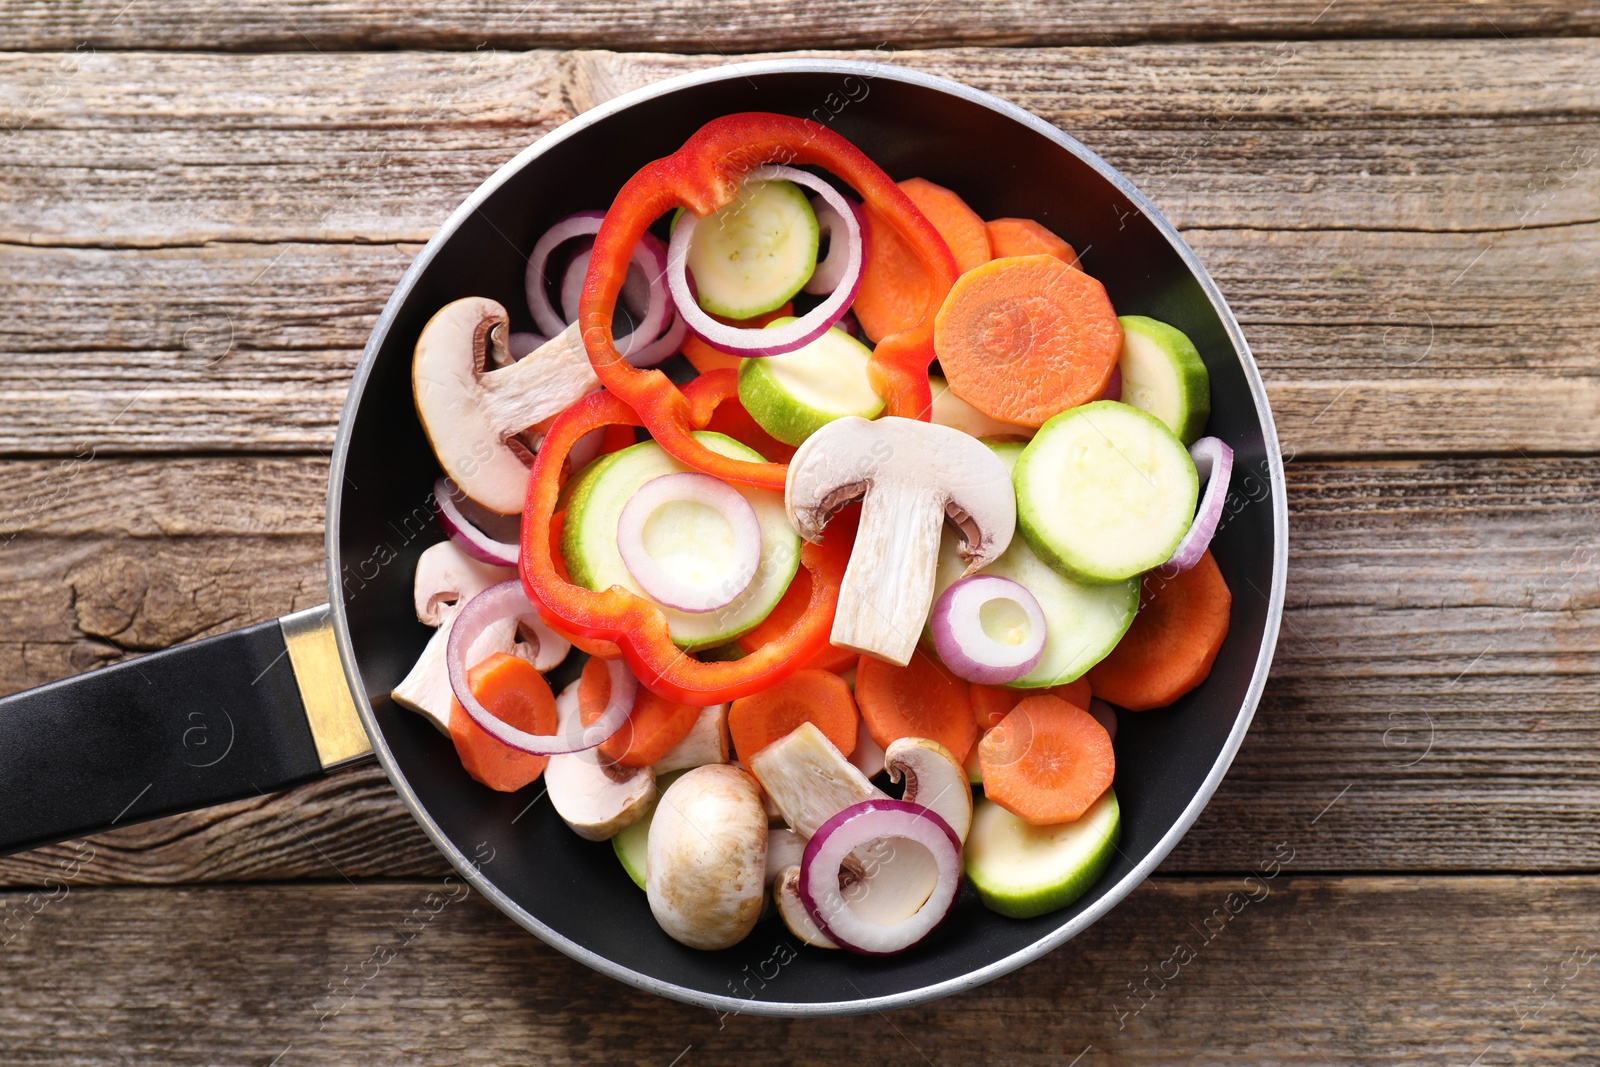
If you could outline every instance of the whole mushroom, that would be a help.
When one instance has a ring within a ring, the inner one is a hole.
[[[648,832],[646,889],[650,908],[665,933],[689,947],[712,950],[730,947],[747,936],[760,917],[764,895],[768,823],[760,800],[760,786],[749,773],[730,765],[706,765],[686,772],[661,795]]]

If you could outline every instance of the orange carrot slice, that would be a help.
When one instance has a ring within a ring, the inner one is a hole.
[[[1120,355],[1123,332],[1101,282],[1047,254],[995,259],[958,277],[935,321],[935,351],[953,392],[989,417],[1034,428],[1061,411],[1096,398],[1103,390]]]
[[[1039,254],[1051,255],[1072,267],[1079,267],[1078,257],[1070,244],[1035,220],[1019,218],[1001,218],[985,223],[993,258],[1000,258]]]
[[[920,259],[886,220],[869,206],[865,210],[866,260],[861,284],[852,308],[867,337],[874,342],[915,326],[929,309],[931,300],[930,279]],[[984,222],[953,192],[919,177],[898,183],[946,241],[961,272],[966,271],[991,259],[988,232]]]
[[[681,352],[700,374],[719,369],[731,369],[737,371],[744,357],[719,351],[691,332],[685,338]],[[734,320],[715,315],[711,317],[726,324],[752,328],[761,327],[776,318],[793,315],[793,303],[789,302],[775,310],[748,320]]]
[[[1154,571],[1144,577],[1141,606],[1130,628],[1112,652],[1088,672],[1096,696],[1132,712],[1164,707],[1199,685],[1207,678],[1228,631],[1232,596],[1212,555],[1207,551],[1192,569],[1167,578]]]
[[[526,660],[504,653],[494,653],[468,670],[468,684],[475,698],[496,718],[524,732],[541,735],[554,734],[558,724],[554,695],[544,677]],[[452,700],[449,722],[450,735],[463,766],[473,779],[497,791],[513,792],[538,779],[548,763],[548,757],[528,754],[504,744],[473,721],[458,701]]]
[[[619,765],[627,767],[646,767],[658,761],[687,736],[699,717],[702,708],[666,701],[641,685],[627,720],[615,733],[598,747],[599,752]],[[604,711],[610,696],[610,677],[608,665],[600,658],[591,658],[585,665],[580,678],[578,691],[580,720],[584,726],[592,725]]]
[[[967,683],[951,674],[919,648],[906,667],[896,666],[866,655],[859,658],[854,695],[868,731],[880,747],[885,748],[900,737],[921,737],[939,742],[960,762],[964,761],[978,734]]]
[[[1086,677],[1044,690],[1022,690],[971,683],[970,694],[977,728],[981,732],[994,728],[1024,698],[1045,693],[1057,696],[1076,707],[1086,711],[1092,694]]]
[[[978,744],[985,796],[1032,825],[1046,826],[1075,821],[1106,791],[1114,779],[1115,757],[1109,734],[1091,715],[1053,695],[1026,697]]]
[[[733,701],[729,710],[728,726],[734,750],[744,762],[769,744],[784,737],[804,722],[812,722],[843,754],[848,755],[856,747],[858,724],[856,706],[849,687],[837,674],[817,669],[802,669],[764,690]]]
[[[922,212],[945,240],[956,260],[958,271],[964,272],[990,260],[992,256],[989,234],[985,222],[953,191],[919,177],[915,177],[898,183],[900,187]]]

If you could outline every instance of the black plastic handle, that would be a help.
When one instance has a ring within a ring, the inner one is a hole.
[[[306,710],[307,691],[289,646],[295,635],[288,625],[302,613],[130,660],[0,699],[0,855],[139,821],[278,790],[322,774],[326,766]],[[310,624],[326,626],[326,609],[316,609]]]

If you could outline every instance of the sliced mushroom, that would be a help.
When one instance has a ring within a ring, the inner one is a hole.
[[[962,536],[960,551],[970,574],[996,559],[1009,544],[1015,529],[1016,505],[1007,465],[983,443],[958,429],[892,416],[870,421],[855,416],[833,420],[807,438],[789,463],[785,497],[789,518],[803,538],[819,543],[830,516],[853,500],[862,499],[860,523],[839,597],[830,642],[900,665],[908,663],[932,603],[940,533],[947,517]]]
[[[944,746],[930,739],[905,737],[891,743],[884,757],[884,766],[893,782],[904,782],[903,801],[922,805],[942,817],[964,844],[971,825],[973,810],[971,787],[964,770]]]
[[[453,693],[449,682],[446,649],[455,617],[468,600],[490,586],[517,576],[515,570],[481,563],[464,554],[453,542],[445,541],[427,548],[419,558],[414,581],[415,605],[419,621],[439,627],[406,677],[390,693],[396,703],[422,714],[438,729],[447,734]],[[526,659],[541,671],[552,669],[567,656],[571,644],[537,619],[522,624],[506,618],[490,624],[468,650],[468,663],[475,663],[496,652],[510,653]]]
[[[799,893],[800,867],[791,865],[780,872],[773,889],[777,910],[785,925],[792,934],[803,942],[818,948],[835,949],[839,947],[816,924],[805,907]]]
[[[758,783],[748,773],[727,764],[694,768],[673,782],[660,799],[652,819],[647,840],[646,891],[652,913],[668,935],[689,947],[712,950],[730,947],[745,938],[760,917],[764,893],[768,826],[760,804]]]
[[[658,775],[705,765],[727,763],[729,754],[727,723],[728,703],[705,707],[688,734],[654,764],[653,768]]]
[[[446,540],[428,547],[419,557],[414,576],[414,598],[418,620],[429,626],[441,626],[451,614],[478,592],[516,576],[516,568],[495,566],[474,559],[465,553],[452,541]]]
[[[550,757],[544,776],[548,795],[558,814],[579,836],[595,841],[608,839],[649,812],[657,797],[654,772],[649,768],[621,768],[592,749],[587,751]],[[556,703],[560,732],[580,729],[577,685],[575,681],[558,696]]]
[[[770,744],[749,758],[750,769],[775,804],[788,826],[802,837],[811,838],[827,819],[852,804],[887,796],[872,785],[861,771],[851,764],[813,723],[804,722],[786,736]]]
[[[576,400],[599,387],[576,324],[510,365],[507,347],[509,324],[506,308],[492,299],[472,297],[452,302],[436,313],[423,329],[415,349],[412,372],[416,409],[442,468],[469,498],[493,511],[507,515],[521,510],[528,476],[528,451],[515,435],[560,412]]]

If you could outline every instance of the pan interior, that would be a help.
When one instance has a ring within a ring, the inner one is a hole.
[[[1282,507],[1268,452],[1273,438],[1226,320],[1162,227],[1073,149],[981,101],[908,76],[836,69],[728,71],[645,98],[556,138],[502,179],[475,208],[435,239],[368,348],[365,382],[352,406],[334,475],[333,592],[348,625],[346,651],[368,697],[380,755],[400,791],[457,866],[491,855],[480,876],[501,908],[554,943],[619,977],[703,1004],[727,997],[748,1011],[782,1012],[887,997],[910,1003],[940,984],[962,982],[1049,937],[1099,902],[1160,848],[1225,754],[1236,722],[1253,712],[1252,682],[1263,645],[1275,636],[1275,513]],[[743,944],[709,954],[682,947],[662,933],[607,843],[584,842],[565,827],[535,785],[514,795],[495,794],[468,779],[448,740],[388,698],[431,634],[412,614],[412,573],[417,554],[440,537],[428,500],[439,470],[413,410],[409,373],[412,346],[426,320],[448,301],[468,296],[491,296],[510,309],[514,329],[532,329],[521,287],[526,254],[545,227],[574,210],[606,207],[614,191],[643,163],[672,151],[706,120],[745,109],[815,116],[860,147],[896,179],[919,175],[958,191],[982,217],[1037,218],[1080,250],[1085,269],[1104,283],[1119,314],[1144,314],[1176,325],[1193,339],[1211,372],[1213,408],[1209,430],[1235,448],[1235,489],[1247,503],[1225,521],[1213,549],[1234,596],[1230,633],[1208,681],[1171,709],[1121,717],[1115,785],[1124,816],[1120,854],[1095,888],[1072,908],[1026,922],[1003,918],[981,907],[969,885],[950,920],[924,944],[898,957],[871,960],[801,947],[776,919],[765,920]]]

